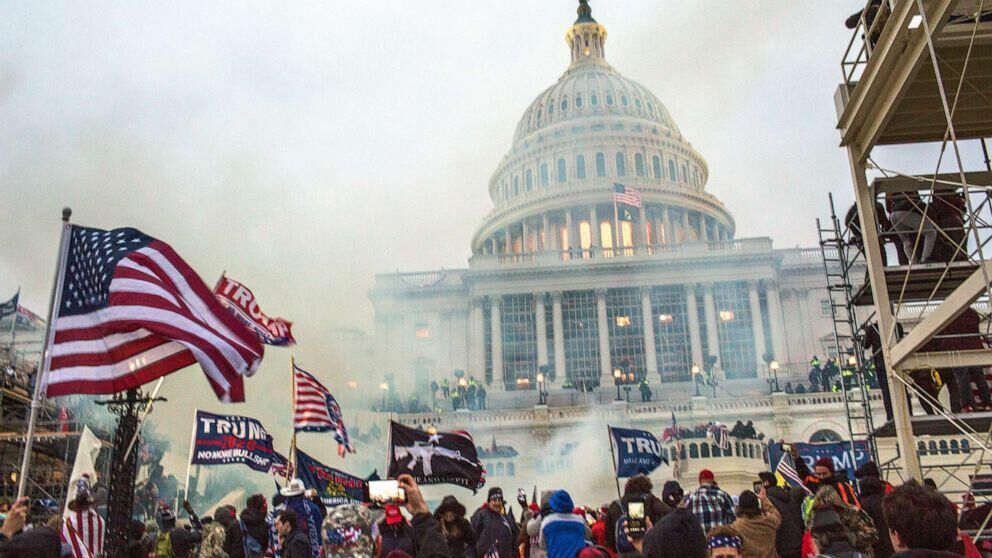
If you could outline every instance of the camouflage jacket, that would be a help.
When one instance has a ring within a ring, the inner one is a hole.
[[[375,538],[374,525],[377,518],[377,513],[358,504],[347,504],[331,509],[323,525],[324,545],[325,554],[327,558],[374,558],[374,542]]]
[[[197,558],[230,558],[223,548],[226,535],[224,526],[216,522],[212,522],[204,526],[202,534],[203,538]]]

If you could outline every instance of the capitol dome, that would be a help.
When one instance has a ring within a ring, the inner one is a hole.
[[[719,200],[705,191],[709,171],[704,159],[683,136],[666,107],[644,86],[621,75],[606,61],[605,53],[606,29],[593,18],[587,0],[579,0],[578,18],[565,35],[572,62],[558,81],[539,94],[523,114],[517,126],[512,146],[490,178],[489,191],[495,207],[485,218],[472,240],[473,254],[511,256],[513,260],[554,251],[563,259],[603,257],[653,252],[660,246],[698,241],[722,241],[734,238],[734,218]],[[617,189],[640,197],[641,203],[614,205],[614,193]]]

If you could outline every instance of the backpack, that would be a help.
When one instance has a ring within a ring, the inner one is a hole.
[[[245,558],[261,558],[264,556],[264,552],[261,543],[248,533],[243,521],[239,520],[239,524],[243,535],[244,551]]]
[[[173,558],[174,554],[171,542],[171,538],[168,532],[163,531],[159,533],[156,543],[155,550],[155,558]]]
[[[622,553],[637,552],[626,533],[626,527],[628,519],[623,502],[619,499],[614,501],[614,504],[618,505],[622,513],[618,518],[615,524],[615,537],[617,554]]]

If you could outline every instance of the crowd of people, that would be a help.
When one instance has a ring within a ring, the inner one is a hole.
[[[171,507],[162,504],[157,522],[133,522],[128,531],[126,558],[486,558],[973,558],[982,556],[972,540],[959,530],[958,508],[932,486],[911,482],[895,487],[883,480],[874,462],[857,469],[858,490],[828,457],[815,462],[812,470],[792,448],[801,485],[787,485],[772,471],[759,474],[753,490],[744,490],[736,499],[720,487],[712,471],[701,470],[696,488],[687,492],[677,480],[666,481],[658,497],[649,476],[639,475],[628,479],[618,499],[595,508],[578,506],[567,489],[544,490],[538,499],[518,490],[519,515],[512,510],[499,486],[488,489],[486,503],[470,513],[455,496],[446,496],[432,513],[415,480],[406,474],[397,478],[406,500],[377,507],[366,504],[348,504],[328,509],[294,478],[269,501],[261,493],[248,497],[241,512],[229,505],[218,507],[210,518],[199,519],[188,504],[189,522],[180,526]],[[78,481],[68,514],[48,526],[27,527],[27,501],[18,501],[9,511],[0,530],[0,558],[104,557],[104,521],[92,510],[93,496],[85,480]]]

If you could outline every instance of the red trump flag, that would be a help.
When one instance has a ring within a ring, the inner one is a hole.
[[[218,301],[231,312],[234,317],[254,333],[261,343],[279,346],[296,345],[291,331],[292,323],[284,319],[269,317],[261,309],[252,291],[242,284],[226,276],[222,276],[214,289],[214,293]]]

